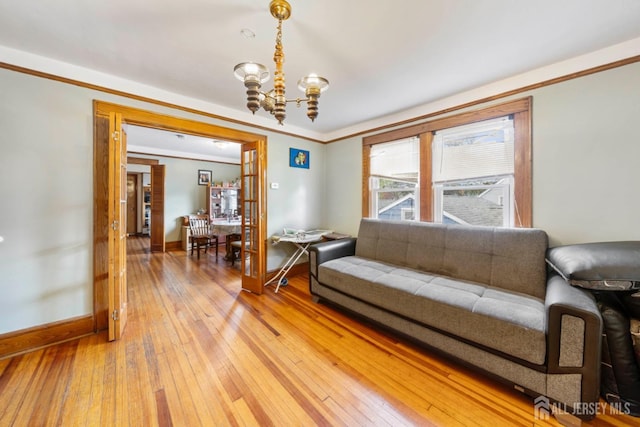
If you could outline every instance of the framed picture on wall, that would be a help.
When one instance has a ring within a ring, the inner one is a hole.
[[[294,148],[290,148],[290,167],[303,168],[309,169],[309,151]]]
[[[210,170],[198,170],[198,184],[201,185],[208,185],[211,183],[212,175],[212,171]]]

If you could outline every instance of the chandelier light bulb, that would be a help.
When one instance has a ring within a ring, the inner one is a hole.
[[[324,92],[328,88],[329,84],[328,80],[322,77],[320,77],[316,74],[312,73],[307,76],[302,78],[298,83],[298,87],[301,91],[305,92],[309,89],[315,90],[319,90],[320,92]]]
[[[257,81],[261,84],[269,80],[270,74],[266,66],[258,63],[250,62],[245,62],[239,64],[234,67],[234,74],[238,80],[245,82],[249,79]]]

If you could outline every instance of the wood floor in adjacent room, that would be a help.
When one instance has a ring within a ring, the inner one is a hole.
[[[128,255],[129,319],[123,339],[110,344],[102,333],[0,361],[0,426],[170,426],[223,426],[227,425],[268,426],[378,426],[427,425],[450,426],[511,426],[558,425],[555,419],[536,421],[531,400],[521,394],[388,334],[377,330],[327,306],[310,302],[306,276],[293,277],[277,295],[270,286],[261,297],[241,291],[239,272],[210,254],[197,259],[181,251],[150,255],[145,238],[130,238]],[[620,415],[604,415],[588,425],[638,425],[639,419]]]

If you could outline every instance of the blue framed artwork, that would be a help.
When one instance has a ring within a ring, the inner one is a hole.
[[[290,148],[290,154],[289,152],[290,160],[290,167],[303,168],[309,169],[309,151],[294,148]]]

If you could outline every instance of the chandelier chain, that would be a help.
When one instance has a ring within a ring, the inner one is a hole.
[[[282,19],[279,19],[278,21],[276,39],[276,44],[277,44],[281,45],[282,41]]]

